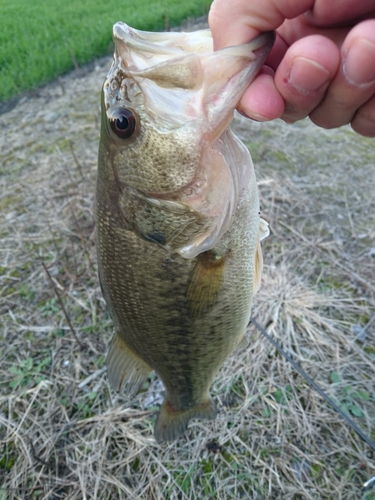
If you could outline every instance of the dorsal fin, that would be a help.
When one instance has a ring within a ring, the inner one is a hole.
[[[263,258],[261,246],[260,242],[269,235],[269,228],[268,224],[265,220],[261,218],[260,221],[258,235],[258,239],[255,253],[254,272],[254,276],[253,293],[256,294],[260,287],[263,267]]]

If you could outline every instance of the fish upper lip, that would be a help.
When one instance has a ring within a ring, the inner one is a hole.
[[[269,31],[261,34],[257,37],[244,46],[248,46],[252,51],[256,58],[259,62],[259,67],[257,64],[257,70],[262,67],[264,63],[274,44],[276,37],[276,31]]]
[[[276,38],[276,34],[275,31],[267,31],[269,32],[264,32],[259,35],[255,38],[246,44],[244,45],[252,45],[252,50],[255,51],[261,48],[265,47],[270,49],[273,45]]]
[[[173,57],[184,54],[196,52],[201,53],[208,53],[213,52],[213,43],[210,29],[199,31],[202,38],[202,42],[198,51],[196,47],[189,46],[183,37],[186,34],[182,32],[175,32],[157,33],[137,30],[129,26],[122,22],[116,22],[113,27],[113,36],[114,40],[124,44],[130,49],[143,52],[163,54]],[[253,52],[257,54],[259,50],[271,50],[277,34],[273,31],[269,31],[262,33],[247,43],[228,47],[219,50],[229,51],[232,49],[238,50],[239,47],[246,47],[246,52],[249,53]]]
[[[271,50],[274,44],[276,37],[276,32],[274,31],[269,31],[263,33],[250,42],[248,43],[250,44],[254,42],[260,43],[259,44],[259,48],[254,48],[253,50],[256,56],[262,56],[262,54],[266,54],[265,57],[266,58],[268,54]]]
[[[183,53],[196,52],[196,50],[193,50],[179,41],[183,37],[184,33],[182,32],[153,32],[137,30],[122,22],[116,22],[113,27],[113,37],[114,39],[124,43],[131,49],[152,53],[164,54],[172,56],[177,56]],[[212,52],[213,45],[211,33],[209,29],[204,30],[200,30],[201,36],[207,37],[206,44],[207,46],[205,52]],[[171,41],[177,42],[175,46],[171,45]],[[165,44],[169,42],[169,45]]]
[[[262,33],[247,43],[239,45],[235,45],[223,48],[215,52],[220,52],[225,53],[230,56],[233,51],[233,56],[237,57],[241,56],[245,58],[248,57],[254,61],[257,60],[259,61],[259,65],[263,64],[275,41],[276,37],[275,31],[269,31]]]

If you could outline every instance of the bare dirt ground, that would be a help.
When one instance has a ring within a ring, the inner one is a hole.
[[[185,436],[175,443],[157,445],[151,434],[160,400],[160,382],[152,377],[132,403],[110,390],[105,373],[105,354],[113,329],[98,285],[95,250],[94,193],[100,115],[99,104],[100,88],[110,64],[109,57],[62,78],[20,100],[14,108],[0,116],[1,193],[0,198],[1,261],[0,266],[0,499],[90,500],[141,499],[359,499],[363,482],[375,475],[375,453],[306,382],[254,327],[250,327],[250,347],[233,355],[218,374],[212,390],[221,411],[214,422],[194,421]],[[240,119],[233,127],[251,150],[259,181],[262,216],[270,222],[271,235],[263,244],[265,265],[262,287],[255,300],[253,314],[259,322],[360,427],[374,442],[375,438],[375,141],[356,135],[348,128],[330,131],[320,130],[307,121],[289,127],[283,123],[259,124]],[[370,490],[363,498],[375,499]]]

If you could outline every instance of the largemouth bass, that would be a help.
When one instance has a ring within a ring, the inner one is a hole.
[[[115,45],[114,61],[103,87],[101,132],[97,186],[97,241],[99,274],[103,293],[114,322],[115,330],[107,360],[109,382],[115,390],[125,390],[130,397],[139,390],[152,370],[157,372],[165,386],[166,394],[155,425],[156,441],[172,440],[179,436],[193,417],[214,418],[217,411],[209,393],[213,380],[224,361],[244,340],[254,293],[259,285],[262,263],[260,241],[267,231],[265,223],[260,223],[257,187],[252,163],[248,150],[228,128],[235,108],[245,89],[261,68],[274,40],[273,33],[264,33],[246,45],[226,48],[214,53],[210,30],[191,33],[152,33],[135,30],[123,23],[117,23],[113,30]]]

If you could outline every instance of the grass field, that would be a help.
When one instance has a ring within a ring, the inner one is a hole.
[[[0,102],[44,83],[68,71],[97,57],[111,52],[111,28],[114,23],[121,20],[134,27],[145,30],[161,29],[178,23],[185,18],[204,14],[209,8],[211,0],[187,0],[183,2],[172,0],[108,0],[104,1],[88,0],[66,0],[62,2],[43,0],[32,2],[25,0],[16,0],[12,1],[0,0],[1,29],[0,34]]]

